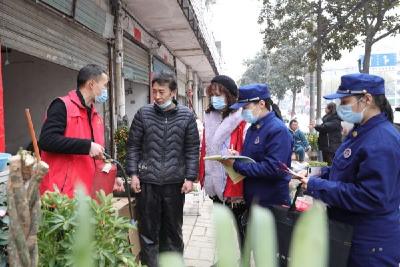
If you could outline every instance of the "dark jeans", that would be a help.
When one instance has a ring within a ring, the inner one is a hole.
[[[301,146],[294,146],[294,151],[297,156],[298,156],[298,160],[301,162],[303,162],[305,157],[305,149]]]
[[[138,216],[139,229],[141,249],[140,256],[142,264],[151,267],[157,267],[159,252],[172,251],[183,253],[184,245],[182,235],[183,213],[183,208],[185,200],[185,195],[181,193],[182,183],[165,185],[162,186],[158,185],[142,183],[140,193],[136,194],[136,209]]]

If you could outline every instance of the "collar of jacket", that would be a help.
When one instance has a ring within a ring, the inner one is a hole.
[[[79,108],[84,109],[86,109],[90,111],[91,111],[93,106],[91,107],[86,106],[86,105],[85,101],[81,92],[77,89],[78,90],[73,90],[69,92],[69,95],[73,103],[74,102]]]
[[[270,123],[276,116],[274,112],[272,111],[270,112],[260,119],[255,123],[251,125],[251,128],[254,129],[260,129],[266,124]]]
[[[91,107],[86,106],[85,99],[84,99],[82,94],[80,90],[78,89],[71,91],[70,96],[73,102],[81,108],[84,108],[90,111],[91,110],[93,106]],[[71,93],[74,92],[75,92],[75,94]]]
[[[383,113],[381,113],[371,118],[363,125],[359,125],[355,126],[349,135],[348,134],[349,137],[354,139],[367,132],[371,129],[380,124],[388,120],[385,114]]]
[[[157,104],[154,103],[153,106],[156,112],[157,113],[161,115],[169,116],[174,114],[178,111],[179,107],[179,105],[173,104],[176,106],[173,108],[168,110],[164,110],[160,108]]]

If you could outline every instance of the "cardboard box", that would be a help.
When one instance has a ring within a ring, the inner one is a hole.
[[[136,216],[134,206],[135,208],[135,202],[134,198],[131,198],[132,202],[133,210],[133,218],[136,222],[136,228],[129,231],[129,240],[130,242],[133,246],[131,250],[133,255],[134,255],[138,258],[139,253],[141,248],[140,247],[140,241],[137,226]],[[113,207],[116,209],[119,216],[122,216],[130,219],[129,206],[128,198],[114,198],[114,202]]]

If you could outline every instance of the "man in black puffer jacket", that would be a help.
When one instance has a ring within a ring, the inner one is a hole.
[[[158,266],[158,252],[173,251],[183,253],[182,229],[183,217],[184,194],[192,191],[193,184],[198,174],[199,138],[195,116],[187,107],[179,105],[173,100],[177,89],[177,84],[173,74],[162,72],[154,76],[152,83],[152,91],[154,99],[154,104],[144,106],[135,115],[131,125],[127,147],[127,174],[132,178],[132,188],[136,194],[136,204],[138,216],[141,248],[141,258],[142,264],[152,267]]]
[[[327,105],[325,109],[326,115],[322,119],[323,123],[319,125],[312,124],[311,127],[315,127],[315,130],[319,132],[318,143],[319,148],[322,152],[323,160],[331,165],[336,151],[341,144],[342,136],[342,131],[341,120],[336,112],[336,104],[332,102]]]

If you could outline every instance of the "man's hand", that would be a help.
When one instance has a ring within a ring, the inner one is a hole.
[[[140,181],[138,177],[139,176],[133,175],[131,178],[131,187],[135,193],[139,193],[141,192]]]
[[[113,186],[113,191],[122,192],[126,191],[125,190],[124,186],[124,182],[122,178],[121,177],[117,177],[115,180],[114,187]]]
[[[181,189],[181,193],[184,194],[191,193],[189,192],[193,191],[193,182],[189,180],[185,180],[185,181]]]
[[[101,145],[94,142],[92,142],[91,145],[89,153],[90,156],[97,159],[104,159],[104,147],[101,146]]]

